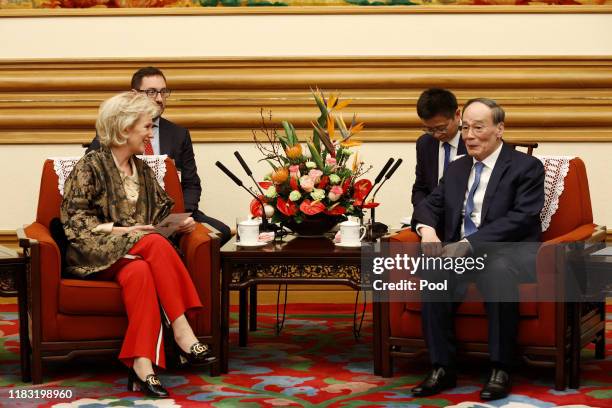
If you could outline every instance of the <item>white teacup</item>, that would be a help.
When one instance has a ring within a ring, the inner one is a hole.
[[[340,223],[340,227],[341,243],[349,245],[358,245],[365,235],[366,231],[366,227],[361,225],[357,222],[351,220]]]
[[[259,228],[260,222],[254,219],[250,219],[239,222],[238,227],[238,234],[240,238],[240,243],[246,245],[255,244],[258,242],[259,232]]]

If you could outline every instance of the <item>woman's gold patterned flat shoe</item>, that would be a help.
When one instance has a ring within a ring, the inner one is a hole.
[[[182,365],[190,364],[191,365],[203,365],[213,363],[218,359],[216,357],[211,355],[211,351],[208,345],[197,342],[190,347],[189,353],[185,352],[179,347],[177,346],[179,353],[179,358]]]

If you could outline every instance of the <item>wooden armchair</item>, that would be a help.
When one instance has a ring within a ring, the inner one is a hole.
[[[28,295],[29,339],[21,339],[21,353],[25,353],[26,368],[21,377],[38,385],[42,380],[43,362],[68,360],[78,356],[108,354],[118,356],[127,323],[120,287],[116,282],[85,280],[62,276],[62,270],[60,249],[52,237],[49,225],[54,218],[59,217],[62,198],[58,189],[58,177],[54,170],[54,161],[49,159],[44,162],[42,174],[36,221],[18,232],[20,246],[31,255],[31,268],[28,278]],[[199,341],[209,344],[218,360],[210,366],[211,375],[219,375],[221,356],[220,336],[219,259],[219,239],[199,223],[195,231],[181,238],[180,246],[185,264],[190,273],[204,308],[200,311],[186,314]],[[183,196],[177,172],[172,160],[165,159],[166,172],[164,178],[165,189],[176,202],[172,212],[184,212]]]
[[[530,365],[555,368],[555,388],[559,390],[565,389],[568,373],[571,387],[577,387],[579,368],[573,358],[587,343],[596,342],[596,356],[603,359],[605,347],[605,316],[602,304],[590,307],[560,302],[529,301],[520,303],[520,318],[518,338],[519,351],[524,361]],[[553,244],[578,241],[595,241],[600,242],[605,240],[605,228],[593,224],[591,202],[585,165],[579,157],[569,160],[569,170],[564,180],[564,190],[559,198],[558,209],[551,218],[549,226],[543,233],[543,244],[537,256],[537,283],[524,283],[519,286],[520,297],[533,299],[534,291],[548,291],[559,290],[557,285],[558,275],[554,274],[555,260],[552,252]],[[427,350],[421,328],[421,304],[417,302],[383,302],[374,304],[375,333],[380,337],[375,338],[375,372],[387,377],[392,375],[394,358],[401,357],[413,358],[419,355],[427,355]],[[487,322],[483,304],[475,302],[463,302],[458,310],[455,319],[455,329],[460,353],[487,355]],[[409,229],[386,238],[391,242],[420,242],[419,237]],[[570,330],[572,317],[578,321],[574,331]],[[478,292],[473,284],[467,294]]]

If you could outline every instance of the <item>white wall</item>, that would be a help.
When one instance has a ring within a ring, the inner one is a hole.
[[[357,15],[181,16],[115,17],[11,18],[0,18],[0,59],[44,58],[158,57],[249,56],[308,56],[431,55],[612,55],[612,19],[610,14],[438,14]]]
[[[151,57],[151,62],[163,57],[250,56],[334,56],[427,55],[431,56],[558,55],[612,55],[612,14],[420,14],[378,15],[326,15],[97,17],[21,18],[0,18],[0,59]],[[0,230],[11,230],[34,219],[42,162],[47,156],[79,154],[83,150],[77,145],[0,145],[0,177],[5,197],[0,202]],[[236,217],[247,213],[249,198],[234,186],[213,166],[214,160],[221,159],[232,168],[240,170],[231,153],[238,148],[251,164],[256,162],[256,152],[252,145],[212,143],[195,145],[200,174],[204,182],[202,209],[232,224]],[[362,157],[378,170],[390,155],[402,157],[405,162],[397,174],[379,194],[382,205],[377,213],[380,221],[395,224],[411,211],[410,196],[415,159],[413,143],[368,143],[362,146]],[[584,158],[589,174],[595,220],[612,227],[612,210],[607,203],[606,191],[610,189],[612,143],[546,143],[538,149],[538,154],[558,154],[577,155]],[[267,169],[262,165],[257,171],[262,176]]]
[[[0,205],[0,230],[13,230],[17,227],[34,220],[42,165],[45,158],[52,156],[73,156],[83,154],[83,149],[75,145],[31,146],[0,146],[0,172],[3,190],[6,194]],[[236,217],[248,215],[250,198],[244,191],[236,186],[213,165],[216,160],[220,160],[237,174],[243,176],[243,171],[232,154],[238,149],[257,175],[262,178],[270,170],[266,163],[257,164],[258,153],[252,144],[197,144],[195,150],[199,172],[203,182],[203,194],[200,206],[209,215],[221,219],[230,225],[234,224]],[[404,162],[395,175],[380,191],[377,200],[382,203],[377,212],[377,219],[392,226],[399,226],[400,218],[411,215],[410,192],[414,177],[415,158],[414,143],[366,143],[360,147],[360,157],[376,169],[369,174],[373,178],[391,155],[402,158]],[[610,176],[612,172],[612,144],[590,143],[542,143],[537,150],[537,154],[579,156],[585,160],[589,179],[595,222],[612,227],[612,209],[609,204]]]

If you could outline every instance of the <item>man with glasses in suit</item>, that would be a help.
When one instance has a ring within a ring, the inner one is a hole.
[[[143,93],[156,102],[160,109],[160,116],[154,119],[153,138],[145,143],[145,154],[151,155],[156,154],[166,154],[174,161],[180,176],[186,212],[191,212],[195,221],[208,224],[221,233],[221,246],[231,238],[231,232],[229,227],[221,221],[206,215],[199,209],[199,203],[202,190],[201,183],[197,170],[191,138],[188,130],[166,119],[161,116],[166,108],[167,99],[172,92],[167,86],[166,79],[162,71],[158,68],[149,66],[138,70],[132,75],[131,86],[132,90]],[[87,151],[99,148],[99,141],[97,135],[90,145]]]
[[[460,120],[460,112],[455,94],[445,89],[431,88],[424,91],[420,96],[417,102],[417,113],[424,127],[423,130],[424,134],[419,137],[416,144],[417,159],[416,170],[416,176],[412,191],[411,201],[415,208],[422,200],[434,190],[448,165],[456,156],[466,154],[465,146],[459,132]]]

